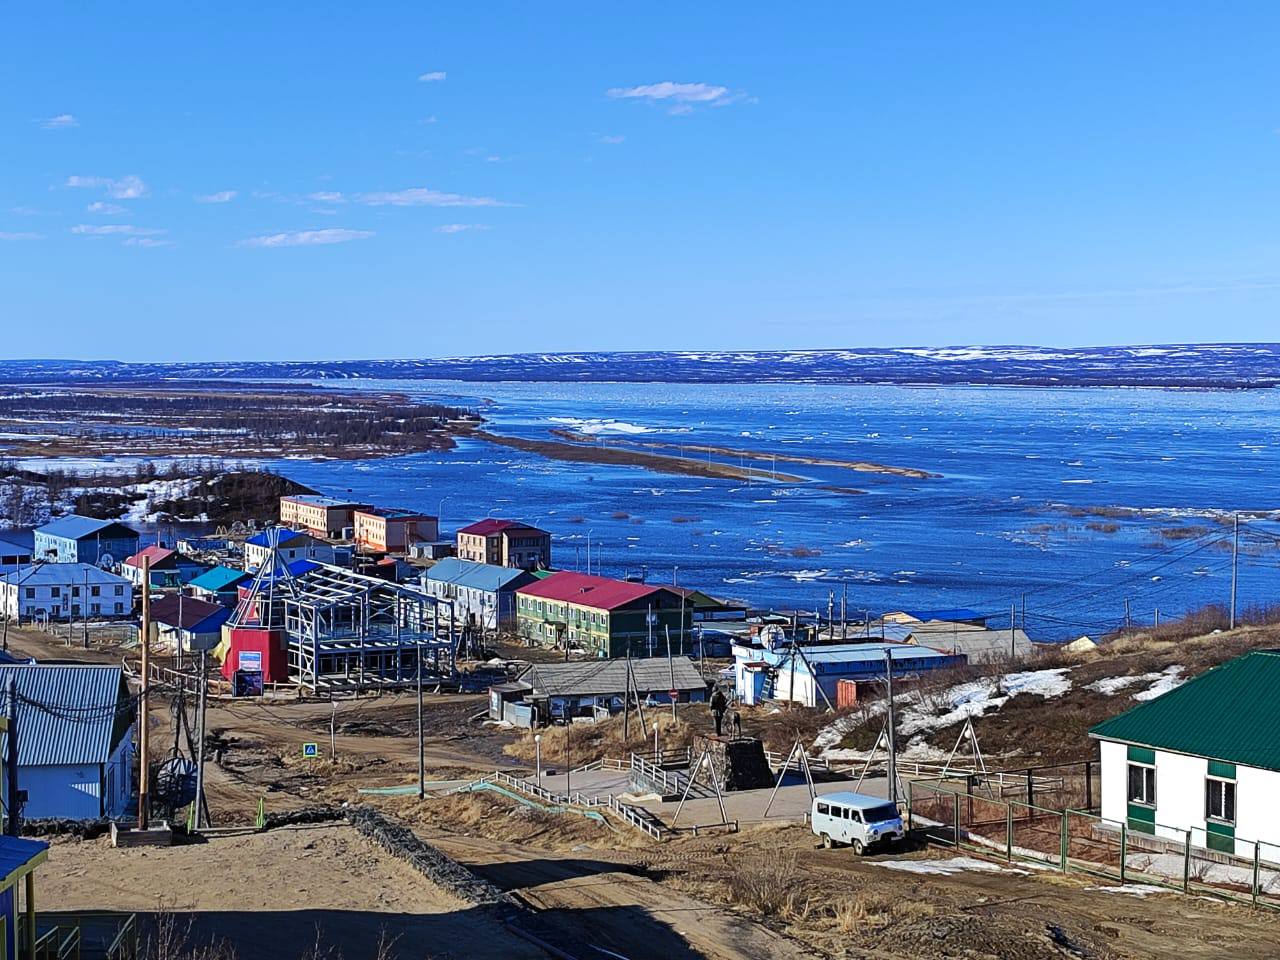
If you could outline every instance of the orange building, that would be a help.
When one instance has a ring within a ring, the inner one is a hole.
[[[551,537],[548,532],[517,521],[489,518],[459,529],[457,533],[457,555],[460,559],[500,566],[533,570],[550,568],[551,559]]]
[[[282,497],[280,501],[280,524],[296,530],[301,529],[321,538],[338,539],[343,538],[343,531],[354,526],[354,515],[357,510],[372,509],[369,505],[317,495],[295,495]]]
[[[424,541],[435,541],[438,537],[438,518],[406,510],[374,508],[356,509],[353,520],[354,538],[357,547],[368,551],[391,553],[407,553],[411,544]]]

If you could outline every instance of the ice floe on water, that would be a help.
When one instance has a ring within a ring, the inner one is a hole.
[[[571,427],[577,432],[588,435],[616,434],[621,435],[631,435],[661,432],[654,428],[611,418],[582,418],[563,416],[553,416],[548,418],[550,422]]]

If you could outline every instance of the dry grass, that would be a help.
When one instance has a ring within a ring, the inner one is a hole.
[[[603,721],[548,727],[540,730],[543,767],[561,769],[567,761],[574,767],[608,757],[624,759],[632,752],[642,752],[653,747],[653,725],[658,724],[660,745],[664,749],[677,749],[691,744],[695,733],[704,728],[704,723],[692,723],[695,714],[705,717],[707,708],[683,706],[677,719],[672,718],[670,708],[646,708],[643,726],[636,712],[632,711],[629,723],[628,738],[623,737],[624,724],[621,715]],[[532,764],[536,756],[534,733],[530,733],[503,748],[507,754]]]

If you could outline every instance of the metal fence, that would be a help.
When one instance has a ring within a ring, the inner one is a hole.
[[[907,781],[907,813],[909,826],[922,831],[933,842],[1004,858],[1007,862],[1027,862],[1120,884],[1143,884],[1188,894],[1205,895],[1280,909],[1280,845],[1237,838],[1211,841],[1224,849],[1212,849],[1210,837],[1203,828],[1181,829],[1160,824],[1136,826],[1103,818],[1090,810],[1034,804],[989,793],[971,793],[969,781],[944,780]],[[1074,788],[1065,783],[1056,788],[1056,795],[1071,796]]]

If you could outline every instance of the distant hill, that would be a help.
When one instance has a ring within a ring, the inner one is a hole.
[[[965,346],[938,348],[865,348],[794,351],[686,351],[545,353],[424,359],[193,363],[125,363],[114,361],[0,360],[0,383],[142,383],[163,380],[216,381],[270,378],[317,381],[371,379],[434,379],[472,381],[739,383],[762,382],[821,383],[970,384],[1044,386],[1141,386],[1231,388],[1273,387],[1280,384],[1280,344],[1208,344],[1075,348],[1047,348],[1024,346]]]

